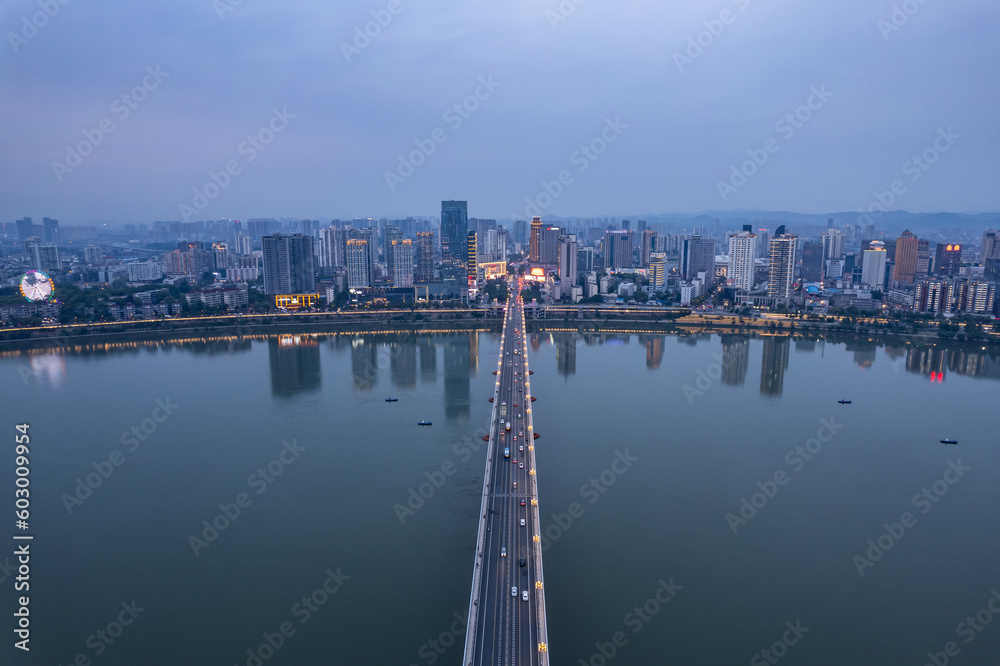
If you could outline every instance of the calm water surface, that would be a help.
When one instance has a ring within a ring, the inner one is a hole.
[[[952,664],[993,664],[1000,653],[1000,621],[987,607],[999,583],[1000,364],[985,351],[766,338],[553,334],[529,336],[539,477],[551,649],[557,664],[765,664],[762,649],[790,664],[923,664],[954,641]],[[488,421],[499,338],[490,333],[300,337],[139,345],[64,354],[4,355],[0,362],[10,443],[0,467],[12,506],[14,423],[28,421],[32,438],[32,652],[27,660],[6,641],[0,663],[70,664],[81,654],[92,664],[459,664],[468,599],[485,454],[480,437]],[[13,609],[12,545],[0,550],[0,611],[9,619]]]

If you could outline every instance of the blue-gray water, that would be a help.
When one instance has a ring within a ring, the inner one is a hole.
[[[479,436],[489,417],[498,339],[482,334],[339,336],[133,346],[95,352],[0,357],[9,445],[0,460],[4,480],[1,504],[13,511],[13,424],[31,423],[31,572],[32,652],[27,656],[12,648],[13,544],[0,551],[5,663],[69,665],[81,653],[93,664],[247,664],[250,649],[266,664],[459,664],[463,637],[454,617],[466,615],[485,452]],[[556,335],[530,336],[541,513],[545,527],[546,594],[552,657],[562,664],[766,664],[761,649],[788,664],[923,664],[953,641],[951,664],[992,664],[1000,652],[1000,620],[988,606],[1000,583],[998,560],[1000,369],[985,352],[768,338]],[[243,493],[243,508],[216,537],[204,528]],[[859,560],[879,537],[892,548],[870,566]],[[113,470],[84,500],[74,488]],[[761,507],[739,519],[742,498]]]

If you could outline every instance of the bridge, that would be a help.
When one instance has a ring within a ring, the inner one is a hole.
[[[502,331],[485,474],[464,657],[465,666],[548,666],[549,662],[534,444],[529,375],[524,328],[524,307],[520,298],[520,285],[515,283],[511,291]]]

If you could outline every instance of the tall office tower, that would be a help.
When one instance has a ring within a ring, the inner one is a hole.
[[[631,229],[631,225],[630,220],[624,219],[623,219],[621,223],[621,230],[628,231],[632,230]]]
[[[931,262],[930,241],[925,239],[918,239],[917,260],[914,279],[919,279],[928,277],[931,269]]]
[[[690,280],[696,278],[699,272],[705,272],[707,276],[714,276],[715,258],[715,239],[703,239],[700,235],[694,235],[683,241],[681,256],[681,270],[684,280]]]
[[[952,244],[938,243],[936,249],[934,265],[934,274],[941,276],[949,276],[957,273],[962,262],[962,246],[959,244]]]
[[[546,266],[557,267],[559,259],[559,239],[563,232],[562,228],[556,227],[547,227],[543,229],[541,239],[539,263]]]
[[[752,231],[751,225],[745,225],[743,231],[729,236],[729,264],[727,274],[727,285],[740,290],[751,291],[754,285],[754,272],[757,240],[757,236]]]
[[[17,229],[18,239],[23,242],[34,236],[32,218],[28,217],[26,217],[17,220],[15,224]]]
[[[989,229],[984,232],[982,242],[981,255],[984,265],[988,259],[1000,259],[1000,231]]]
[[[346,246],[346,236],[345,231],[332,226],[320,230],[319,235],[318,249],[319,255],[319,266],[322,268],[332,268],[341,267],[346,265],[346,260],[344,254]]]
[[[466,264],[466,273],[468,280],[470,287],[476,283],[478,276],[478,251],[477,232],[473,231],[467,231]]]
[[[528,224],[526,220],[515,219],[513,223],[514,243],[521,244],[525,244],[528,240]]]
[[[508,256],[508,242],[509,236],[508,231],[501,227],[497,231],[497,253],[495,259],[497,261],[506,261]]]
[[[46,243],[53,243],[58,244],[59,240],[59,224],[57,220],[45,217],[43,219],[43,232]],[[133,236],[134,234],[134,224],[133,227]]]
[[[577,242],[575,235],[565,235],[560,237],[558,251],[558,272],[563,285],[573,286],[577,285],[578,271]]]
[[[883,242],[879,241],[872,241],[868,249],[863,252],[861,282],[868,285],[873,289],[883,289],[885,285],[885,271],[888,253]]]
[[[907,229],[897,238],[895,253],[895,264],[893,276],[893,280],[898,283],[907,284],[913,283],[917,269],[919,239]]]
[[[417,282],[424,283],[428,283],[433,282],[434,276],[434,233],[431,231],[417,233],[416,262],[416,271],[415,278]]]
[[[654,252],[650,254],[649,271],[649,278],[651,286],[655,292],[664,291],[667,283],[666,276],[666,270],[667,266],[665,253]]]
[[[276,234],[262,237],[264,272],[264,290],[266,295],[315,293],[316,271],[312,237],[299,234],[288,235]]]
[[[414,283],[414,273],[413,248],[411,239],[397,239],[392,241],[392,253],[393,263],[391,275],[394,286],[401,287],[412,287]]]
[[[441,242],[443,267],[442,276],[446,282],[465,282],[467,274],[467,258],[468,224],[467,201],[442,201],[441,224]]]
[[[822,260],[825,265],[826,260],[837,259],[842,259],[845,252],[845,235],[838,229],[829,228],[821,234],[822,252]]]
[[[805,242],[802,248],[802,257],[801,278],[803,282],[818,282],[823,279],[824,265],[824,251],[823,244],[819,242]]]
[[[383,253],[386,265],[391,272],[392,260],[392,241],[404,238],[402,231],[399,227],[392,225],[387,225],[382,233]]]
[[[373,278],[373,268],[368,241],[363,239],[348,239],[346,243],[347,257],[347,276],[349,288],[366,288],[372,286]]]
[[[655,231],[646,229],[642,231],[640,255],[640,266],[644,268],[648,268],[650,264],[650,256],[656,249],[658,233]],[[640,220],[640,226],[645,226],[645,222]]]
[[[541,217],[536,216],[532,219],[530,232],[529,255],[529,262],[536,264],[540,262],[542,227]]]
[[[770,242],[770,258],[768,292],[769,297],[784,299],[791,297],[794,281],[794,273],[796,257],[796,247],[797,239],[795,235],[786,233],[783,224],[776,231]]]
[[[605,267],[615,271],[633,268],[632,237],[632,232],[626,230],[614,231],[610,230],[605,232],[603,243],[602,252]]]
[[[594,270],[594,249],[589,247],[577,249],[578,276]]]
[[[229,267],[229,251],[228,244],[224,242],[218,242],[213,244],[213,254],[214,268],[217,270],[222,270]]]

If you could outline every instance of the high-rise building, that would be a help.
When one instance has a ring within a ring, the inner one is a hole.
[[[957,311],[963,313],[984,315],[993,314],[996,295],[997,283],[980,280],[968,281],[964,280],[957,285],[956,293],[957,301]]]
[[[443,280],[451,282],[464,282],[467,274],[467,252],[468,218],[467,201],[450,201],[442,201],[441,224],[441,239],[443,270]]]
[[[919,238],[906,229],[897,239],[895,253],[895,263],[893,275],[893,281],[902,284],[909,284],[913,283],[917,270]]]
[[[823,279],[824,265],[824,251],[823,244],[818,242],[807,242],[803,244],[802,253],[801,278],[803,282],[818,282]]]
[[[346,266],[345,254],[346,248],[346,235],[345,231],[334,226],[330,226],[319,231],[319,240],[318,244],[319,254],[319,267],[328,269]]]
[[[473,231],[467,231],[466,263],[466,273],[468,277],[468,282],[470,286],[476,283],[478,272],[478,247],[477,232]]]
[[[248,234],[242,232],[238,232],[235,237],[235,251],[237,255],[244,256],[252,254],[252,241]]]
[[[299,234],[288,235],[276,234],[262,237],[264,276],[264,290],[266,295],[315,293],[316,272],[312,237]]]
[[[564,290],[576,285],[578,280],[578,268],[577,241],[575,235],[565,235],[560,237],[558,251],[558,273]]]
[[[564,231],[558,227],[545,227],[542,232],[539,263],[546,266],[556,267],[559,261],[559,240]]]
[[[589,247],[578,248],[577,252],[578,274],[582,275],[590,271],[594,270],[594,249]]]
[[[434,277],[434,233],[429,231],[427,232],[417,232],[416,263],[415,281],[422,283],[428,283],[433,281]]]
[[[615,271],[633,268],[632,237],[632,232],[627,230],[610,230],[605,232],[602,250],[605,267]]]
[[[684,280],[691,280],[697,277],[699,272],[704,272],[708,276],[714,276],[715,258],[715,239],[704,239],[699,235],[694,235],[683,241],[681,256],[681,272]]]
[[[727,285],[740,290],[751,291],[754,285],[754,274],[755,260],[757,253],[757,236],[747,224],[743,231],[729,236],[729,263],[727,273]]]
[[[666,274],[666,270],[667,266],[665,253],[655,252],[650,254],[649,271],[649,275],[650,285],[655,292],[659,292],[664,291],[667,283]]]
[[[773,298],[786,299],[791,296],[794,282],[794,272],[796,260],[796,252],[797,236],[785,232],[785,228],[782,224],[776,231],[770,242],[770,254],[768,296]]]
[[[43,231],[45,242],[48,243],[59,244],[59,224],[57,220],[45,217],[43,219]]]
[[[529,253],[528,261],[536,264],[540,262],[541,252],[542,222],[540,217],[537,216],[532,219],[530,232]]]
[[[931,265],[930,241],[926,239],[918,239],[917,254],[917,260],[914,278],[915,280],[925,278],[930,275]]]
[[[224,242],[218,242],[213,244],[213,254],[214,268],[217,270],[223,270],[229,267],[229,251],[228,244]]]
[[[962,247],[960,244],[938,243],[936,249],[934,265],[934,274],[941,276],[949,276],[957,274],[962,262]]]
[[[640,254],[640,266],[644,268],[648,268],[650,264],[650,256],[656,249],[658,233],[652,230],[643,229],[642,234]],[[646,227],[646,221],[640,221],[640,227]]]
[[[953,312],[955,283],[948,279],[929,279],[921,281],[916,285],[913,309],[919,313],[949,314]]]
[[[17,220],[15,224],[17,229],[18,239],[23,242],[35,235],[33,222],[31,217],[26,217]]]
[[[103,252],[99,246],[93,245],[87,245],[84,252],[85,262],[88,264],[95,265],[100,263],[103,257]]]
[[[41,239],[37,237],[30,237],[25,243],[28,256],[32,263],[34,269],[40,271],[54,271],[61,270],[62,265],[58,248],[55,243],[42,243]]]
[[[871,241],[869,248],[863,252],[861,283],[869,285],[873,289],[883,289],[885,286],[885,271],[888,253],[883,242],[879,241]]]
[[[412,287],[414,283],[414,275],[413,248],[411,239],[397,239],[392,241],[392,253],[393,263],[391,275],[394,286],[401,287]]]
[[[982,246],[981,250],[982,260],[984,264],[990,259],[1000,259],[1000,231],[991,229],[987,229],[984,233],[982,241]]]
[[[840,229],[829,228],[821,234],[822,252],[822,260],[824,264],[827,260],[836,259],[843,259],[845,251],[845,237]]]
[[[389,276],[390,281],[395,282],[393,274],[394,261],[392,256],[393,246],[393,241],[398,240],[403,238],[402,230],[395,225],[386,226],[382,234],[383,242],[383,252],[385,263]]]
[[[349,288],[366,288],[372,286],[373,280],[373,268],[368,241],[364,239],[348,239],[346,243],[347,255],[347,276]]]

